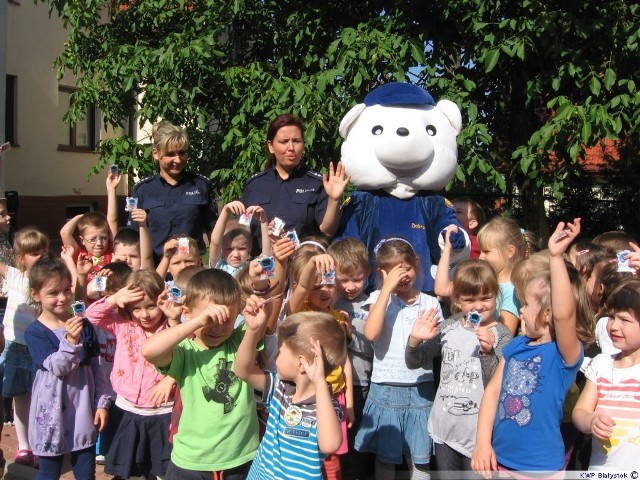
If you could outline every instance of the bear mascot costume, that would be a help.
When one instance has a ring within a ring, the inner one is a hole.
[[[447,100],[440,100],[437,104],[427,91],[415,85],[404,83],[389,83],[376,88],[365,97],[364,102],[353,107],[342,119],[339,130],[344,140],[341,151],[342,161],[357,190],[344,202],[339,238],[353,237],[360,240],[368,247],[372,267],[376,264],[374,251],[380,240],[391,237],[400,237],[409,241],[419,257],[422,282],[418,276],[416,287],[425,292],[433,292],[435,271],[444,243],[444,231],[451,223],[459,226],[458,232],[450,236],[453,248],[452,264],[468,258],[470,250],[469,236],[460,228],[451,204],[437,193],[451,180],[457,167],[457,147],[456,138],[462,127],[461,113],[456,104]],[[372,268],[369,289],[373,288],[376,268]]]

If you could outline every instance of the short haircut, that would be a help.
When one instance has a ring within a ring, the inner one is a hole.
[[[616,231],[611,231],[605,232],[593,238],[592,242],[600,246],[606,250],[609,255],[615,256],[618,250],[629,250],[629,242],[637,243],[636,239],[626,232],[621,230]]]
[[[67,279],[71,285],[72,279],[71,274],[63,261],[58,257],[54,256],[50,253],[46,253],[36,261],[30,270],[29,275],[29,287],[35,292],[39,292],[48,280],[54,279],[58,280]]]
[[[45,234],[35,227],[28,226],[21,229],[16,232],[14,238],[14,252],[16,257],[22,256],[42,251],[48,251],[49,247],[49,239]]]
[[[452,285],[452,300],[457,303],[461,296],[491,295],[497,298],[499,294],[499,285],[497,276],[494,270],[486,261],[478,259],[469,259],[460,263],[456,269]],[[454,307],[452,304],[452,312]]]
[[[459,198],[455,198],[451,203],[466,203],[468,207],[468,211],[471,215],[473,219],[477,221],[477,227],[470,233],[476,234],[486,221],[486,215],[484,210],[478,203],[471,199],[464,197]],[[466,215],[469,216],[469,214]]]
[[[109,226],[107,218],[104,213],[97,211],[93,211],[85,213],[81,216],[78,222],[77,227],[81,235],[83,235],[83,232],[89,227],[106,229],[109,233]]]
[[[108,269],[111,273],[107,276],[106,285],[106,291],[111,292],[116,292],[125,286],[128,278],[132,271],[131,267],[124,262],[112,262],[102,267],[103,270]]]
[[[123,228],[118,231],[114,239],[114,246],[119,244],[125,246],[132,246],[139,245],[140,241],[140,236],[138,231],[128,228]]]
[[[170,146],[172,146],[180,150],[187,150],[189,146],[189,140],[187,135],[183,128],[175,125],[168,121],[164,120],[154,124],[152,129],[153,147],[159,154],[161,156],[167,153]]]
[[[187,283],[186,288],[184,293],[186,298],[185,303],[187,307],[192,308],[198,300],[205,300],[216,304],[225,305],[232,305],[237,306],[239,310],[241,305],[240,299],[241,297],[240,286],[233,276],[226,272],[218,269],[204,269],[193,276]]]
[[[251,233],[249,229],[244,227],[238,227],[232,229],[228,231],[223,235],[222,244],[231,244],[236,238],[241,237],[246,241],[250,250],[251,248],[253,239]]]
[[[279,345],[285,344],[296,355],[303,355],[309,363],[313,362],[314,357],[310,340],[312,338],[320,341],[325,361],[325,372],[330,372],[345,363],[347,354],[345,330],[331,315],[326,313],[309,311],[296,313],[286,317],[278,329],[278,339]]]
[[[191,265],[186,267],[176,274],[176,276],[174,279],[174,284],[180,288],[184,290],[190,279],[196,274],[201,271],[205,269],[203,266],[197,265]]]
[[[140,269],[129,274],[126,281],[126,285],[132,285],[142,289],[146,296],[155,301],[165,289],[165,284],[163,280],[155,270],[147,269]]]
[[[349,275],[361,271],[368,276],[370,272],[369,255],[368,249],[364,243],[354,238],[345,238],[331,244],[328,249],[328,253],[334,258],[336,266],[336,272]]]

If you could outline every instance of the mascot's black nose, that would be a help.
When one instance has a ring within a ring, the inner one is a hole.
[[[396,130],[396,132],[397,134],[402,137],[405,137],[409,135],[409,131],[408,129],[404,127],[401,127]]]

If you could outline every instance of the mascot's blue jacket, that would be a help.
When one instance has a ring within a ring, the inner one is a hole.
[[[416,288],[424,292],[432,292],[434,288],[434,279],[431,272],[432,265],[437,265],[441,252],[437,238],[447,226],[453,224],[458,225],[454,210],[445,198],[440,195],[429,192],[420,192],[411,198],[402,200],[392,196],[382,190],[354,192],[344,206],[338,238],[356,238],[363,242],[371,253],[381,239],[391,237],[401,237],[409,241],[420,258],[421,274],[416,281]],[[450,236],[454,250],[464,248],[465,240],[463,233],[459,232]],[[376,270],[375,257],[370,255],[371,273],[368,290],[372,290],[375,280]]]

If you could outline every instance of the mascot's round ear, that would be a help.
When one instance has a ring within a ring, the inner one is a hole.
[[[364,103],[354,106],[343,118],[340,123],[339,129],[339,133],[342,138],[346,139],[350,129],[353,123],[354,123],[365,108],[366,107]]]
[[[462,122],[461,113],[457,105],[453,102],[449,100],[444,99],[437,102],[437,107],[444,113],[455,132],[456,136],[461,132],[462,126]]]

